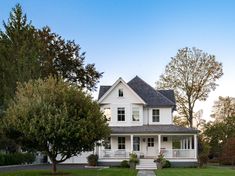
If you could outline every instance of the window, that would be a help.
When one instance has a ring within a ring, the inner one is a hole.
[[[118,91],[118,95],[119,97],[123,97],[123,89],[119,89]]]
[[[163,142],[167,142],[168,140],[168,138],[167,137],[163,137]]]
[[[117,109],[118,121],[125,121],[125,108],[119,108]]]
[[[118,137],[118,149],[125,149],[125,137]]]
[[[132,121],[139,121],[139,108],[137,107],[133,107],[132,110]]]
[[[159,122],[159,120],[160,114],[159,109],[153,109],[152,112],[152,122]]]
[[[140,151],[140,138],[138,137],[133,137],[133,150],[136,151]]]
[[[109,121],[111,120],[111,109],[109,108],[104,108],[104,114],[108,122]]]
[[[154,138],[148,138],[148,147],[154,147]]]
[[[110,137],[105,140],[104,141],[104,148],[107,149],[111,149],[111,138]]]

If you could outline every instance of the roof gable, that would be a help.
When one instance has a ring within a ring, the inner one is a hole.
[[[152,107],[159,106],[175,106],[175,101],[174,103],[172,96],[173,98],[174,92],[171,90],[169,90],[170,94],[168,95],[168,90],[167,92],[161,91],[163,92],[160,92],[156,90],[140,78],[137,76],[127,83],[142,99],[146,102],[148,106]],[[168,98],[172,98],[172,100],[170,99]],[[166,94],[167,96],[165,96]]]
[[[146,104],[144,100],[134,91],[130,88],[128,84],[121,78],[120,78],[111,86],[102,86],[100,87],[99,96],[98,102],[101,103],[105,100],[106,96],[107,98],[108,96],[119,84],[123,84],[124,87],[125,85],[126,90],[127,88],[130,93],[129,96],[132,95],[136,98],[135,99],[138,103],[145,104]]]

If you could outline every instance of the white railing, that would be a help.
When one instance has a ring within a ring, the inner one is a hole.
[[[102,158],[129,158],[129,154],[131,152],[124,149],[113,149],[115,150],[108,149],[104,149],[106,150],[101,150],[100,155],[99,157]]]
[[[195,149],[162,149],[161,151],[165,157],[166,158],[176,158],[174,159],[181,158],[195,158]]]

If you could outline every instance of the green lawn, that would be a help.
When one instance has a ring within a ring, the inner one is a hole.
[[[63,174],[63,176],[136,176],[137,174],[137,170],[127,169],[111,168],[109,169],[97,169],[99,170],[94,169],[90,170],[86,169],[74,170],[65,170],[64,173],[71,173],[67,175]],[[49,171],[38,171],[34,170],[36,171],[24,171],[10,172],[0,173],[0,176],[46,176]]]
[[[158,170],[156,171],[157,175],[158,176],[235,176],[235,170],[230,168],[211,167],[210,167],[208,168],[173,168]]]

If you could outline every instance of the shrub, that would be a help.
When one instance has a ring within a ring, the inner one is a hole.
[[[31,153],[11,153],[9,154],[0,154],[0,165],[11,165],[28,164],[33,163],[35,160],[35,155]]]
[[[171,166],[171,164],[169,160],[166,160],[164,166],[163,164],[163,168],[170,168]]]
[[[127,160],[123,160],[120,165],[122,168],[129,168],[130,166],[128,161]]]
[[[208,161],[208,155],[206,154],[201,154],[198,156],[199,162],[199,167],[203,167],[203,165],[206,165]]]
[[[129,157],[130,156],[129,162],[132,163],[138,164],[139,163],[139,159],[137,158],[137,154],[135,153],[130,153]]]
[[[88,162],[88,165],[93,166],[97,166],[98,159],[98,155],[91,154],[91,156],[90,154],[87,158]]]

